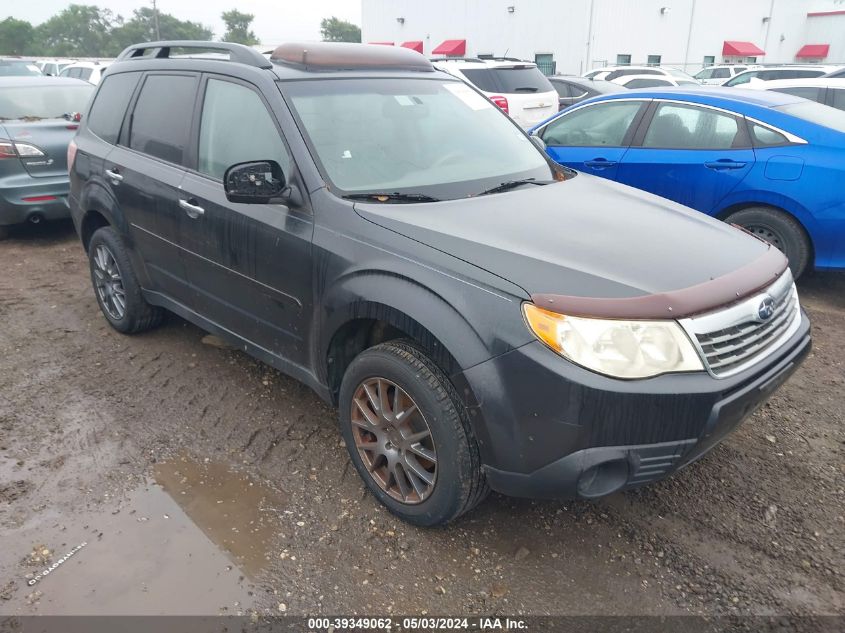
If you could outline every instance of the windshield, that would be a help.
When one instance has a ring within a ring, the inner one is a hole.
[[[802,100],[802,101],[780,106],[776,106],[775,109],[812,123],[829,128],[836,131],[845,133],[845,111],[841,110],[812,101]]]
[[[539,93],[555,91],[553,87],[547,78],[534,66],[518,66],[516,67],[477,68],[465,68],[460,70],[468,80],[481,90],[486,92],[505,93]]]
[[[41,76],[42,72],[35,63],[21,60],[0,60],[0,76]]]
[[[53,118],[60,118],[66,114],[83,112],[95,86],[86,84],[72,85],[44,85],[37,81],[36,85],[5,87],[0,91],[0,119]]]
[[[530,178],[548,182],[554,174],[543,153],[496,106],[463,82],[443,79],[366,79],[285,82],[282,86],[328,180],[345,194],[378,192],[423,194],[441,200],[476,195],[507,180]]]

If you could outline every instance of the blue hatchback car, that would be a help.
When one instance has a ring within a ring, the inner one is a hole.
[[[545,142],[548,154],[559,163],[581,171],[642,189],[743,227],[780,248],[788,256],[795,278],[808,267],[845,270],[845,112],[784,93],[712,88],[644,89],[600,96],[573,106],[529,130]]]

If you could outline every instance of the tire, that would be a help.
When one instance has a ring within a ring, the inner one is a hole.
[[[798,279],[806,269],[810,262],[811,246],[809,240],[801,224],[789,214],[773,208],[765,207],[750,207],[732,214],[726,218],[726,222],[736,224],[742,227],[775,246],[786,255],[794,278]]]
[[[393,341],[370,348],[358,355],[349,366],[342,380],[339,402],[341,430],[353,464],[372,494],[395,515],[410,523],[421,526],[443,525],[475,507],[490,492],[482,471],[477,443],[469,425],[468,417],[450,380],[420,349],[405,341]],[[376,401],[383,402],[375,381],[384,386],[389,418],[397,410],[408,415],[401,420],[378,427],[369,423],[363,409],[355,401],[363,402],[371,417],[380,417],[364,389],[367,384]],[[399,462],[398,474],[391,474],[387,456],[377,452],[382,451]],[[430,430],[430,436],[409,445],[408,436],[422,435]],[[421,467],[426,470],[430,483],[413,474]],[[359,450],[358,445],[380,447],[372,450]],[[401,389],[400,406],[396,405],[397,389]],[[428,460],[420,455],[436,457],[436,463]],[[408,492],[407,499],[401,499],[404,487]]]
[[[104,316],[113,328],[121,333],[130,334],[137,333],[154,328],[162,322],[164,315],[163,309],[149,304],[144,300],[124,242],[112,227],[104,227],[97,230],[91,238],[88,250],[90,271],[96,299]],[[112,277],[116,272],[117,278]]]

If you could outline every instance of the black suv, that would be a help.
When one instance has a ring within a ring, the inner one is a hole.
[[[97,299],[106,319],[120,332],[133,333],[155,327],[170,310],[305,383],[338,408],[341,428],[352,461],[373,494],[395,514],[418,525],[446,523],[476,505],[491,489],[519,496],[592,498],[659,479],[700,457],[759,405],[795,370],[810,349],[809,328],[783,254],[753,236],[658,197],[556,166],[507,116],[473,88],[439,71],[413,50],[355,44],[286,44],[267,59],[247,47],[218,43],[160,42],[129,47],[107,71],[70,150],[71,210],[89,262]]]

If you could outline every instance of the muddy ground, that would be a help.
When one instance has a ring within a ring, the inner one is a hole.
[[[332,411],[307,389],[241,353],[201,342],[205,333],[175,317],[153,332],[129,338],[110,330],[96,307],[82,251],[68,223],[20,229],[0,249],[0,614],[91,613],[237,613],[249,611],[296,614],[482,613],[561,614],[845,614],[845,364],[845,275],[815,274],[800,283],[802,299],[813,320],[815,348],[805,365],[771,401],[707,457],[663,483],[596,502],[535,502],[492,496],[478,509],[447,529],[414,529],[396,520],[371,499],[349,463]],[[45,576],[35,576],[84,543],[83,547]]]

